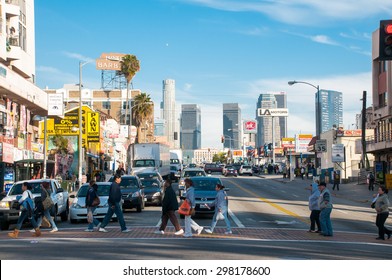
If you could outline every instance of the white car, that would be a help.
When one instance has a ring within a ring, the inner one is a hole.
[[[86,196],[89,186],[89,184],[83,184],[75,196],[73,194],[69,197],[74,198],[73,202],[70,208],[70,219],[71,223],[75,223],[81,221],[81,220],[86,221],[87,219]],[[93,214],[95,218],[100,219],[104,218],[108,210],[108,199],[110,190],[111,182],[97,182],[98,188],[98,195],[100,199],[100,203],[96,209]],[[118,219],[114,213],[113,218]]]
[[[242,175],[247,175],[252,176],[253,174],[253,170],[251,165],[241,165],[240,169],[239,170],[239,174]]]

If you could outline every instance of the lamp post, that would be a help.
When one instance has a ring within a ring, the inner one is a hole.
[[[78,174],[79,188],[82,184],[82,175],[83,153],[83,149],[82,144],[83,146],[82,139],[83,131],[82,110],[82,67],[87,64],[91,62],[92,61],[87,61],[85,62],[79,61],[79,112],[78,116],[79,122],[79,140],[78,138],[79,145],[78,143],[79,149],[78,172]]]
[[[300,83],[308,85],[316,89],[317,90],[316,103],[316,113],[315,111],[316,119],[316,134],[317,140],[320,140],[321,128],[321,119],[320,100],[320,92],[319,85],[317,85],[317,86],[307,82],[301,81],[297,81],[293,80],[295,81],[289,81],[288,84],[289,85],[291,86],[295,84]],[[315,149],[315,165],[316,169],[319,167],[317,155],[317,151]]]
[[[46,179],[47,167],[47,149],[46,145],[47,139],[47,116],[43,117],[39,115],[37,115],[33,117],[33,120],[38,121],[44,120],[44,133],[43,150],[44,155],[43,164],[43,179]]]

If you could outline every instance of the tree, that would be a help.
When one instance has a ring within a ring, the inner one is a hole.
[[[141,93],[141,94],[136,96],[134,102],[135,100],[134,105],[133,116],[136,122],[137,130],[138,128],[137,139],[137,143],[140,143],[141,135],[141,131],[144,124],[144,127],[151,115],[152,117],[153,111],[153,103],[149,94],[145,93]]]
[[[131,81],[135,75],[140,69],[140,65],[139,61],[136,57],[135,55],[126,55],[122,57],[121,65],[121,69],[119,72],[124,75],[127,81],[127,94],[126,98],[125,119],[125,124],[127,124],[128,111],[129,103],[129,85]]]
[[[224,152],[220,152],[218,153],[213,155],[213,157],[212,161],[215,162],[219,162],[223,163],[227,161],[226,153]]]

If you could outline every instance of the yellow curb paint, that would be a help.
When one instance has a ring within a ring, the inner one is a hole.
[[[231,181],[231,183],[232,183],[245,192],[249,194],[254,197],[255,197],[264,202],[277,209],[282,212],[299,220],[304,223],[308,224],[310,223],[309,220],[305,219],[297,214],[265,198],[261,197],[260,197],[251,191],[242,187],[238,183]]]

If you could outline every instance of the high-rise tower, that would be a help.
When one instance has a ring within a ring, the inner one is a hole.
[[[193,150],[201,148],[201,112],[199,106],[195,104],[183,104],[181,112],[181,134],[180,138],[181,142],[181,148],[187,150]]]
[[[223,103],[223,135],[225,139],[224,144],[225,148],[237,149],[241,149],[242,141],[240,140],[241,134],[241,110],[239,107],[238,103]]]

